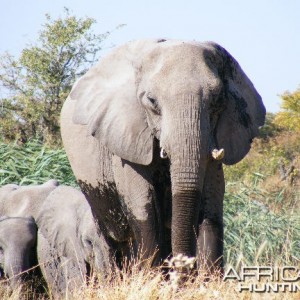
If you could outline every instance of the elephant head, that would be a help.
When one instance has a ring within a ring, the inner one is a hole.
[[[4,273],[10,280],[12,287],[15,287],[18,282],[25,276],[24,272],[37,264],[36,253],[36,248],[37,228],[33,218],[11,217],[4,216],[0,218],[0,258],[1,268],[3,269]]]
[[[61,280],[65,282],[59,282],[60,288],[52,286],[53,290],[64,290],[67,286],[71,289],[83,283],[91,268],[95,268],[100,271],[102,267],[108,265],[104,263],[105,253],[105,242],[98,233],[96,223],[95,223],[89,206],[83,194],[74,188],[65,186],[60,186],[49,195],[41,209],[37,221],[39,231],[39,235],[43,241],[43,249],[38,249],[39,259],[48,260],[54,257],[57,261],[56,264],[49,264],[50,268],[58,268],[55,270],[48,270],[47,267],[42,267],[42,271],[45,275],[50,286],[56,283],[55,278],[50,278],[49,274],[56,274],[63,273]]]
[[[155,144],[158,139],[162,158],[169,157],[172,189],[172,253],[195,256],[195,228],[199,219],[200,202],[207,169],[210,162],[215,159],[229,165],[237,163],[248,153],[253,138],[258,134],[258,128],[264,124],[265,109],[260,96],[237,62],[223,47],[211,42],[202,43],[166,40],[143,40],[129,43],[118,48],[85,74],[74,86],[70,95],[70,100],[76,100],[73,123],[87,126],[89,134],[100,140],[115,155],[136,164],[149,165],[153,160]]]

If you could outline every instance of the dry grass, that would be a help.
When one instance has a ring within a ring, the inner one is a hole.
[[[228,280],[224,281],[222,276],[219,274],[210,275],[208,280],[207,272],[204,269],[200,270],[197,276],[188,276],[185,281],[179,285],[174,283],[160,268],[150,268],[150,263],[140,262],[130,263],[125,270],[118,270],[110,274],[104,279],[100,274],[94,276],[91,282],[83,287],[79,288],[75,291],[59,298],[59,299],[78,300],[86,299],[89,300],[157,300],[161,299],[166,300],[191,300],[212,299],[221,300],[243,299],[278,299],[282,300],[293,299],[299,299],[300,292],[296,293],[287,291],[281,292],[258,293],[245,291],[239,292],[238,285],[240,284],[235,280]],[[55,299],[51,295],[39,294],[35,293],[29,288],[25,286],[19,288],[12,291],[3,282],[0,286],[0,299],[6,300],[35,299]],[[252,279],[247,281],[247,284],[259,284]]]

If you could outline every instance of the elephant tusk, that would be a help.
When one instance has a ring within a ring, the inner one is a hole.
[[[166,159],[168,156],[164,148],[161,148],[160,155],[160,156],[162,159]]]
[[[224,154],[224,150],[223,148],[221,149],[213,149],[211,154],[212,154],[213,159],[217,160],[221,160],[224,156],[225,152]]]

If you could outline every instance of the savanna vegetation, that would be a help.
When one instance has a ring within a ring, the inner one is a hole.
[[[77,18],[71,15],[68,9],[64,10],[64,16],[54,20],[50,15],[46,15],[46,21],[38,35],[37,40],[23,49],[18,59],[7,52],[0,56],[0,69],[1,107],[0,111],[1,131],[2,138],[9,140],[19,139],[22,143],[32,137],[53,145],[60,143],[59,122],[59,112],[75,80],[86,72],[89,67],[98,59],[104,41],[110,33],[95,34],[92,29],[95,20],[90,18]]]
[[[226,192],[224,201],[225,245],[225,253],[226,266],[233,266],[238,269],[241,265],[300,266],[299,250],[300,246],[300,161],[300,132],[287,130],[277,125],[275,116],[269,114],[266,126],[262,129],[261,136],[256,140],[248,156],[237,165],[225,167],[226,181]],[[200,275],[196,281],[189,281],[175,293],[171,280],[165,280],[160,270],[153,270],[149,268],[139,269],[139,262],[135,262],[130,268],[111,275],[110,280],[104,282],[100,280],[96,285],[79,291],[74,295],[74,299],[84,298],[89,299],[220,299],[250,299],[249,293],[238,293],[236,282],[224,282],[217,277],[208,283],[204,280],[204,275]],[[28,184],[37,184],[42,183],[51,178],[56,178],[63,184],[77,186],[64,150],[59,147],[52,147],[37,140],[30,140],[23,144],[17,142],[0,142],[0,185],[9,183]],[[7,289],[0,290],[1,299],[18,299],[24,291],[15,291],[11,295]],[[287,293],[283,299],[297,299],[296,295]],[[47,297],[43,294],[38,297]]]
[[[89,18],[79,19],[73,16],[66,10],[64,18],[53,20],[49,15],[36,44],[25,48],[18,59],[7,53],[1,57],[0,70],[0,84],[2,88],[0,103],[0,186],[10,183],[25,184],[40,184],[52,178],[58,179],[61,184],[76,186],[76,182],[60,141],[58,116],[63,102],[76,78],[82,74],[98,58],[103,41],[109,33],[95,34],[90,30],[95,21]],[[282,94],[282,109],[276,114],[268,113],[266,123],[259,136],[254,142],[250,153],[237,165],[225,167],[226,191],[224,202],[225,246],[225,255],[226,267],[233,266],[238,269],[242,265],[296,266],[300,269],[300,93],[300,89]],[[166,279],[160,270],[147,267],[139,268],[140,261],[129,263],[128,268],[109,275],[106,280],[99,278],[87,287],[79,290],[73,295],[69,295],[69,299],[252,299],[261,295],[237,292],[237,282],[225,282],[217,276],[210,281],[206,281],[204,269],[196,279],[189,279],[179,288],[172,279]],[[51,298],[51,293],[34,294],[29,285],[11,292],[3,281],[0,285],[0,299],[26,299]],[[299,294],[287,293],[280,295],[272,293],[272,297],[280,299],[299,299]]]

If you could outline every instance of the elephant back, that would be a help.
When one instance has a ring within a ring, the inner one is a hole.
[[[13,217],[31,217],[36,218],[39,212],[41,206],[47,197],[53,190],[57,188],[58,184],[57,180],[49,180],[49,181],[41,185],[20,186],[13,184],[6,185],[0,188],[0,216],[6,215]]]

